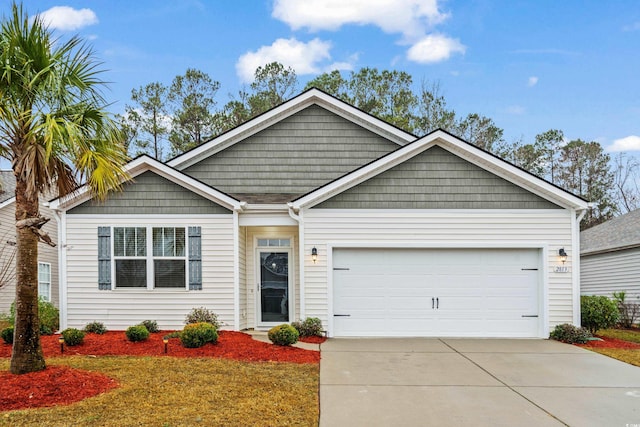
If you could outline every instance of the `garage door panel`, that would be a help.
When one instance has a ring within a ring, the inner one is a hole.
[[[532,337],[538,335],[538,318],[523,318],[522,315],[538,315],[539,272],[531,269],[539,269],[539,251],[530,249],[334,249],[334,266],[341,268],[333,273],[334,314],[346,314],[350,316],[334,318],[334,336],[479,336]]]

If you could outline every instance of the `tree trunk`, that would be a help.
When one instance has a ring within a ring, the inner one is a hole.
[[[29,227],[16,228],[16,240],[17,244],[16,263],[16,297],[15,304],[16,308],[13,349],[10,365],[10,372],[14,374],[23,374],[43,370],[46,366],[40,342],[40,332],[38,312],[38,238]],[[30,218],[39,217],[38,195],[31,199],[27,193],[26,184],[18,178],[16,184],[16,222]]]

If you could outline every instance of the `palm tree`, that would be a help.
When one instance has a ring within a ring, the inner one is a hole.
[[[111,188],[118,188],[125,177],[123,166],[127,159],[118,127],[105,110],[105,103],[101,91],[104,86],[93,51],[78,36],[65,41],[55,38],[40,18],[30,19],[21,6],[14,3],[9,17],[3,17],[0,32],[0,156],[10,161],[16,180],[16,312],[14,340],[10,371],[16,375],[45,369],[45,364],[40,343],[38,311],[37,251],[39,241],[52,243],[40,227],[50,219],[40,216],[39,199],[45,192],[52,191],[61,196],[73,192],[80,182],[86,181],[95,196],[102,199]]]

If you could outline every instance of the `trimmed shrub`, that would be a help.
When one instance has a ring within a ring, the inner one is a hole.
[[[581,296],[581,325],[589,330],[593,335],[600,329],[605,329],[616,325],[619,319],[619,311],[616,303],[605,296]]]
[[[85,332],[75,328],[69,328],[62,331],[61,334],[64,339],[65,344],[69,346],[74,346],[82,344],[85,336]]]
[[[627,300],[625,291],[618,292],[614,292],[613,296],[619,311],[620,317],[619,322],[621,327],[626,328],[631,328],[636,323],[636,319],[640,318],[640,303],[634,303]]]
[[[271,342],[277,345],[284,346],[289,346],[297,342],[299,337],[298,331],[292,326],[288,324],[282,324],[271,328],[268,332],[268,337]]]
[[[204,322],[192,323],[186,325],[183,329],[180,335],[180,339],[183,346],[187,348],[196,348],[201,347],[209,342],[213,343],[217,342],[218,336],[217,330],[212,324]]]
[[[101,335],[107,332],[107,329],[104,324],[100,322],[95,321],[90,323],[89,323],[84,327],[84,331],[89,333],[93,333]]]
[[[592,336],[587,329],[569,324],[560,324],[562,325],[557,325],[551,333],[549,338],[559,341],[571,344],[577,343],[582,344],[586,343]]]
[[[131,326],[126,329],[125,334],[128,340],[132,342],[138,342],[146,340],[149,336],[149,332],[144,325],[134,325],[136,326]]]
[[[159,332],[159,328],[156,320],[146,320],[141,323],[141,325],[145,326],[149,333],[155,333]]]
[[[322,326],[322,321],[318,318],[313,317],[311,318],[307,318],[301,322],[292,322],[291,324],[298,332],[300,337],[321,336],[323,331]]]
[[[13,342],[14,328],[12,327],[7,327],[0,332],[0,335],[3,340],[6,344],[12,344]]]
[[[38,309],[40,325],[40,333],[43,335],[52,335],[55,331],[59,329],[59,310],[52,303],[47,301],[40,297],[38,303]],[[11,325],[15,325],[15,300],[10,307],[10,313],[7,319]]]
[[[185,320],[185,324],[204,323],[208,323],[214,326],[217,332],[221,325],[218,320],[217,315],[213,312],[203,307],[193,308],[190,313],[186,316]]]

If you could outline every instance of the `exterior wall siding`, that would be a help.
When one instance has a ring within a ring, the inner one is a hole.
[[[308,192],[398,148],[398,145],[318,106],[311,106],[262,131],[184,170],[185,173],[220,190],[233,195],[270,193],[300,195]]]
[[[257,324],[256,303],[258,282],[256,260],[256,244],[255,242],[257,238],[292,238],[291,257],[289,261],[290,271],[293,266],[293,277],[294,295],[290,295],[290,302],[295,300],[295,317],[292,321],[299,317],[300,309],[300,285],[298,265],[298,231],[297,227],[245,227],[246,231],[246,241],[245,245],[246,251],[246,278],[245,299],[241,301],[241,307],[245,304],[247,316],[246,328],[256,328]]]
[[[15,265],[7,266],[12,253],[15,253],[16,247],[8,243],[16,241],[15,222],[15,202],[0,210],[0,268],[7,268],[11,269],[10,278],[4,286],[0,287],[0,313],[8,314],[12,303],[15,299]],[[41,242],[38,246],[38,262],[49,263],[51,266],[51,301],[55,306],[59,306],[58,251],[58,247],[52,247]],[[51,237],[54,243],[58,244],[58,225],[51,210],[40,204],[40,214],[51,219],[48,223],[43,226],[43,230]]]
[[[101,321],[111,330],[123,330],[146,319],[156,320],[161,329],[181,329],[184,325],[184,318],[192,308],[203,306],[217,313],[224,329],[234,329],[234,290],[233,215],[188,216],[122,216],[106,218],[100,215],[68,215],[67,220],[66,244],[67,292],[67,327],[83,328],[90,321]],[[165,226],[200,226],[202,235],[202,290],[194,291],[171,289],[136,290],[132,289],[99,290],[97,265],[98,251],[97,228],[101,226],[133,226],[138,225]]]
[[[315,209],[562,209],[552,203],[455,155],[440,147],[435,146],[401,164],[372,178],[317,205]]]
[[[614,292],[626,291],[628,301],[640,302],[640,248],[634,248],[625,250],[585,256],[581,256],[581,295],[604,295],[612,298]]]
[[[572,255],[571,212],[566,210],[476,211],[453,210],[443,211],[396,211],[381,212],[362,210],[341,210],[313,209],[304,212],[305,253],[310,253],[312,247],[317,246],[319,253],[316,265],[308,261],[305,265],[305,299],[307,316],[320,318],[326,327],[328,323],[329,296],[327,283],[332,272],[328,271],[327,257],[331,256],[330,245],[338,246],[348,244],[364,246],[371,245],[430,247],[513,247],[531,245],[547,248],[547,270],[542,272],[548,287],[548,322],[550,328],[561,323],[573,323],[572,264],[570,258],[565,265],[569,268],[569,273],[554,273],[554,267],[561,265],[557,255],[559,248],[563,248]]]
[[[152,172],[148,171],[136,177],[134,181],[124,185],[123,191],[111,194],[107,201],[101,202],[92,200],[85,202],[74,208],[69,210],[67,214],[100,214],[104,215],[119,214],[139,215],[144,214],[156,214],[160,211],[164,214],[225,214],[231,211],[210,201]]]

